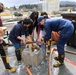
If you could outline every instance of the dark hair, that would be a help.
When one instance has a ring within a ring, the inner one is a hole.
[[[33,11],[29,17],[33,20],[33,21],[38,18],[38,14],[40,14],[36,11]]]
[[[33,22],[33,25],[30,25],[29,28],[29,34],[31,35],[35,27],[37,27],[38,21],[37,23],[38,15],[39,15],[38,11],[34,11],[30,14],[29,18],[30,16],[30,20],[31,18]]]
[[[48,14],[45,12],[41,12],[41,16],[44,16],[44,18],[48,18]]]
[[[21,20],[16,23],[18,23],[29,24],[33,25],[33,21],[31,19],[27,18],[23,19],[25,20]]]
[[[22,23],[24,21],[22,20],[21,20],[16,23]]]
[[[39,15],[38,11],[33,11],[29,17],[33,20],[33,24],[34,28],[37,26],[38,22],[37,23],[38,15]]]
[[[33,23],[33,22],[30,18],[26,18],[22,21],[24,25],[25,24],[28,24],[32,25]]]
[[[25,20],[21,20],[18,22],[17,23],[29,24],[31,25],[28,27],[29,34],[31,35],[34,27],[33,28],[33,23],[32,19],[28,18],[23,19]]]
[[[45,12],[41,12],[41,16],[45,15],[49,15]]]

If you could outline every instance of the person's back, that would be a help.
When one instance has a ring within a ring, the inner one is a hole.
[[[68,24],[73,23],[69,20],[60,18],[52,18],[50,19],[46,19],[45,22],[46,25],[44,26],[47,27],[49,26],[50,27],[52,31],[58,31],[67,26],[69,26],[64,24],[66,23],[70,23]]]
[[[19,33],[21,33],[22,28],[22,24],[20,23],[18,24],[16,24],[11,30],[9,35],[9,39],[13,39],[13,41],[20,41],[16,38]],[[21,29],[21,30],[20,31],[20,29]]]

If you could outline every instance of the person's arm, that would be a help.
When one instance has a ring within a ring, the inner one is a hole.
[[[29,36],[27,36],[26,39],[30,41],[32,41],[31,37]]]
[[[26,44],[26,38],[20,37],[22,36],[17,36],[17,39],[21,40],[23,44]]]
[[[47,41],[51,38],[51,29],[49,25],[47,24],[43,25],[45,26],[45,32],[46,32],[45,36],[40,39],[37,39],[38,44],[39,43],[42,43],[42,41],[46,42]]]
[[[51,37],[51,33],[52,31],[50,25],[46,23],[44,26],[45,26],[45,30],[46,34],[43,38],[44,38],[44,41],[48,41]]]

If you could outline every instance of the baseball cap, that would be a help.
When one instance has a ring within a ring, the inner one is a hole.
[[[41,22],[44,18],[44,16],[40,16],[38,19],[38,23],[40,23],[40,20]]]

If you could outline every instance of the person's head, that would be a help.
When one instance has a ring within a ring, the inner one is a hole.
[[[49,15],[45,12],[41,12],[41,16],[45,15]]]
[[[44,24],[46,17],[44,16],[40,16],[38,19],[38,24],[43,25],[44,25]]]
[[[41,12],[41,16],[46,16],[44,17],[48,18],[48,14],[45,12]]]
[[[33,24],[33,22],[30,18],[26,18],[22,21],[24,26],[24,27],[28,27]]]
[[[30,16],[30,17],[33,21],[37,19],[39,14],[38,11],[33,11]]]
[[[3,3],[0,3],[0,13],[4,11],[4,7]]]

